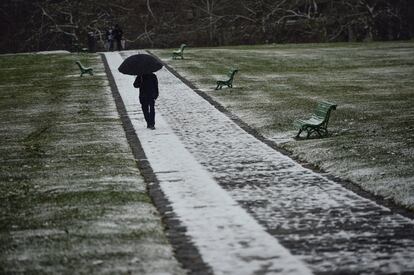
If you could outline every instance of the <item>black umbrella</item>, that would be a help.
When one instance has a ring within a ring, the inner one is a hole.
[[[151,73],[157,71],[161,69],[163,65],[162,64],[159,60],[152,56],[147,54],[137,54],[129,57],[125,59],[118,69],[120,73],[131,75],[139,75]]]

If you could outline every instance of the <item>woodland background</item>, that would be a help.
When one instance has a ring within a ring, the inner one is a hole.
[[[1,32],[0,53],[52,50],[60,49],[73,50],[77,44],[87,46],[88,33],[93,32],[97,40],[98,50],[104,47],[105,31],[110,25],[118,24],[122,27],[128,48],[153,48],[178,47],[182,42],[192,46],[209,46],[301,42],[369,41],[380,40],[403,40],[412,39],[414,35],[414,1],[409,0],[234,0],[68,0],[1,0],[0,5],[0,26]]]

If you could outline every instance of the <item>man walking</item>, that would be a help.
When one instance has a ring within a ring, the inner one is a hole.
[[[142,110],[147,124],[147,128],[155,130],[155,101],[158,97],[159,93],[158,86],[158,81],[156,75],[152,73],[147,74],[138,75],[135,80],[133,84],[135,88],[139,88],[139,98]]]
[[[122,41],[123,36],[123,32],[119,25],[117,24],[116,24],[113,30],[114,36],[115,41],[118,52],[119,51],[123,50]]]
[[[111,26],[110,28],[106,30],[107,47],[108,52],[109,51],[113,51],[114,49],[114,28]]]

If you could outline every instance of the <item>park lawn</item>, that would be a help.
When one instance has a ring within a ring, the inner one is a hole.
[[[310,163],[331,174],[351,181],[374,194],[414,210],[414,42],[400,42],[262,45],[207,48],[187,48],[184,53],[185,60],[171,60],[172,49],[151,50],[166,63],[191,82],[200,90],[206,93],[264,136],[289,152],[297,159]],[[332,132],[330,137],[297,140],[293,138],[298,131],[291,126],[295,119],[309,117],[318,102],[322,100],[338,103],[338,109],[332,113],[331,119],[328,129]],[[235,76],[233,89],[224,88],[218,91],[214,90],[216,80],[225,79],[225,75],[230,68],[238,68],[240,73]]]
[[[100,56],[95,54],[20,54],[0,56],[0,273],[5,274],[23,273],[28,274],[116,274],[123,273],[150,274],[168,272],[175,274],[182,273],[173,256],[171,248],[165,237],[161,220],[147,193],[146,185],[137,168],[119,118]],[[75,60],[81,60],[84,65],[94,67],[95,75],[79,77],[79,70],[75,64]]]

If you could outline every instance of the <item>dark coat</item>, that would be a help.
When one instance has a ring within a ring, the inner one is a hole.
[[[152,74],[146,74],[137,76],[133,84],[135,88],[139,88],[140,90],[140,96],[139,94],[140,99],[157,99],[159,94],[158,86],[158,82],[157,78],[155,74],[151,73]]]
[[[121,28],[120,28],[117,24],[113,30],[114,39],[117,40],[121,40],[123,35],[123,32]]]

